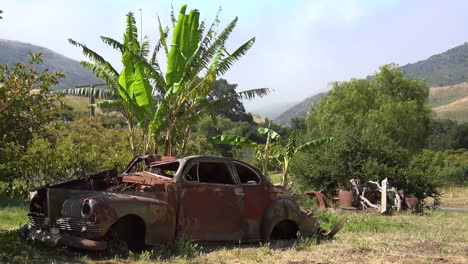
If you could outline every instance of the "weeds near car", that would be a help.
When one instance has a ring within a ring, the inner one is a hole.
[[[201,254],[202,247],[195,243],[187,239],[183,238],[178,240],[174,243],[166,244],[162,244],[155,247],[154,252],[157,256],[163,259],[170,259],[176,257],[187,259],[193,258]]]

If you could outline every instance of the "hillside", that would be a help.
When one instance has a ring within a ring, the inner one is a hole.
[[[90,84],[102,83],[102,81],[98,79],[88,70],[82,67],[78,61],[73,60],[53,51],[43,47],[26,43],[10,40],[0,39],[0,64],[10,64],[18,62],[21,63],[28,63],[30,58],[29,53],[42,53],[43,64],[33,66],[38,70],[48,69],[52,71],[64,71],[65,76],[55,88],[58,89]]]
[[[436,55],[434,55],[425,60],[420,61],[415,63],[402,66],[401,69],[408,75],[413,75],[418,78],[425,80],[429,87],[452,85],[468,81],[468,43],[464,43],[463,45],[458,46]]]
[[[433,108],[434,108],[448,104],[468,96],[468,82],[464,82],[456,85],[451,86],[437,87],[432,87],[430,90],[429,100]]]
[[[316,102],[323,96],[327,93],[320,93],[306,99],[290,108],[278,116],[274,121],[280,124],[285,125],[289,125],[291,119],[297,117],[305,117],[307,113],[313,105]]]
[[[459,99],[448,104],[437,107],[433,109],[436,114],[437,117],[440,118],[455,120],[459,122],[468,122],[468,96],[465,97],[460,99]]]

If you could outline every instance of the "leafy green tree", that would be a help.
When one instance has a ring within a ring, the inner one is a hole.
[[[218,79],[213,86],[212,91],[208,94],[209,100],[213,102],[216,101],[221,100],[225,103],[221,107],[215,110],[215,114],[223,116],[233,121],[245,121],[253,124],[253,118],[251,114],[246,112],[246,111],[240,97],[236,91],[237,84],[232,84],[228,83],[226,79]]]
[[[71,43],[82,48],[84,54],[90,58],[92,63],[82,62],[85,66],[93,70],[94,74],[103,79],[118,95],[121,103],[125,110],[130,129],[134,117],[144,132],[145,152],[149,149],[149,137],[153,137],[158,152],[167,155],[185,154],[191,133],[191,126],[222,103],[218,100],[213,102],[206,99],[212,90],[218,76],[223,74],[252,47],[255,38],[250,39],[232,52],[227,51],[225,45],[237,22],[237,17],[218,35],[214,29],[219,23],[218,15],[205,33],[205,24],[199,22],[199,10],[192,10],[186,15],[186,5],[182,5],[177,19],[172,14],[171,19],[173,23],[172,40],[169,45],[169,27],[163,27],[158,17],[160,38],[151,56],[149,56],[149,45],[146,37],[142,43],[139,42],[135,20],[132,13],[127,14],[127,29],[122,43],[107,37],[101,37],[102,40],[122,53],[123,70],[119,75],[111,65],[95,52],[89,49],[83,44],[70,40]],[[251,98],[257,95],[262,96],[269,92],[267,88],[244,91],[237,95],[241,97]],[[166,72],[164,75],[156,56],[161,49],[164,53],[167,63]]]
[[[317,130],[326,134],[345,125],[355,125],[359,127],[363,136],[371,137],[377,133],[384,134],[405,148],[415,151],[423,147],[428,133],[428,128],[430,124],[431,110],[428,100],[429,89],[422,81],[408,78],[404,74],[397,66],[392,64],[381,67],[379,73],[371,80],[354,79],[348,82],[334,83],[332,91],[319,102],[316,108],[308,118],[308,127],[312,130]]]
[[[317,155],[300,156],[293,161],[291,171],[294,179],[309,188],[313,187],[331,190],[338,187],[343,188],[349,187],[349,178],[359,178],[363,182],[370,180],[381,180],[386,177],[398,188],[404,188],[416,190],[414,186],[406,186],[415,183],[407,177],[414,177],[403,172],[410,164],[413,156],[424,147],[429,131],[431,116],[431,111],[428,101],[429,88],[421,81],[407,78],[401,70],[395,65],[386,65],[381,67],[379,72],[370,80],[358,79],[353,79],[347,82],[334,83],[331,92],[320,100],[307,118],[308,132],[308,138],[314,138],[322,134],[330,135],[334,140],[324,152]]]
[[[290,122],[291,124],[290,126],[293,131],[296,130],[306,130],[307,128],[307,126],[305,118],[297,117],[293,117]]]
[[[17,170],[18,158],[26,149],[34,134],[42,133],[44,125],[54,118],[54,112],[59,107],[58,100],[61,96],[50,93],[51,87],[57,84],[60,79],[64,77],[63,73],[46,71],[37,72],[33,67],[34,64],[42,63],[41,54],[31,54],[31,59],[30,64],[21,64],[17,63],[12,66],[0,64],[0,177],[0,181],[9,182],[20,174]],[[11,184],[9,187],[11,191]]]
[[[427,139],[426,144],[426,148],[433,150],[458,149],[463,148],[468,149],[468,123],[459,124],[455,121],[446,119],[435,119],[432,123],[430,129],[430,133]]]

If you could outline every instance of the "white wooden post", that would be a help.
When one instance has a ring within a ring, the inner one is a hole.
[[[382,182],[381,189],[381,204],[380,211],[381,213],[385,213],[387,210],[387,185],[388,181],[386,177]]]

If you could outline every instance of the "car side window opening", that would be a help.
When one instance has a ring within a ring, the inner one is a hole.
[[[260,178],[256,172],[250,168],[240,163],[234,162],[235,167],[241,183],[244,184],[259,184],[260,182]]]
[[[219,162],[199,162],[191,167],[185,178],[188,181],[197,181],[201,183],[227,184],[235,184],[235,183],[229,170],[225,163]]]
[[[185,175],[185,180],[188,181],[193,181],[197,182],[199,181],[198,172],[198,163],[195,163],[190,169],[186,176]]]
[[[173,162],[171,162],[160,164],[154,165],[149,168],[149,172],[157,174],[163,176],[167,177],[172,178],[174,177],[179,167],[179,162],[177,161]]]

